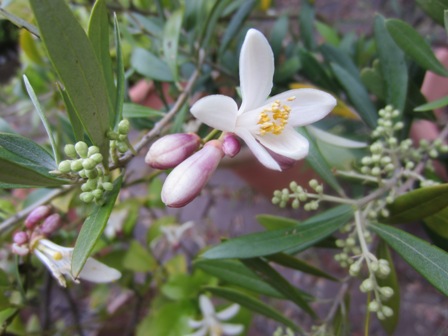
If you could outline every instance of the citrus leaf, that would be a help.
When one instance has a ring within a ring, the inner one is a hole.
[[[444,107],[448,105],[448,97],[443,97],[443,98],[424,104],[414,108],[414,111],[421,112],[430,111],[436,109],[438,109]]]
[[[134,69],[139,73],[144,76],[156,80],[161,81],[172,82],[174,79],[170,69],[168,65],[163,61],[150,52],[144,49],[140,48],[136,48],[132,54],[131,59],[131,64]]]
[[[370,229],[380,236],[392,248],[407,262],[418,272],[424,277],[436,288],[446,295],[448,295],[448,254],[439,248],[429,244],[429,243],[403,231],[391,226],[379,224],[370,225]]]
[[[173,12],[165,24],[163,34],[163,48],[165,61],[168,65],[171,70],[172,75],[175,81],[178,81],[178,72],[177,59],[179,38],[181,29],[184,12],[184,8],[182,7]]]

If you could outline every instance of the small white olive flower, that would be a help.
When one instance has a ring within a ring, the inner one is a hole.
[[[174,248],[175,248],[179,247],[181,239],[184,233],[186,232],[194,226],[194,222],[193,221],[190,221],[186,222],[181,225],[168,225],[161,227],[161,231],[164,235],[166,239],[167,242]]]
[[[217,313],[215,310],[213,305],[209,298],[205,295],[201,295],[199,298],[200,309],[203,317],[203,319],[198,321],[191,319],[189,321],[189,326],[194,329],[198,329],[193,333],[186,336],[221,336],[226,335],[230,336],[235,335],[240,335],[245,326],[238,324],[222,323],[222,321],[226,321],[233,317],[238,313],[240,306],[237,304],[233,304],[227,308]]]
[[[50,270],[52,274],[58,281],[61,286],[66,287],[66,280],[64,276],[68,277],[73,281],[77,283],[80,281],[73,276],[71,269],[72,263],[73,248],[62,247],[46,239],[40,239],[35,245],[33,252],[46,266]],[[92,258],[88,258],[84,266],[79,275],[81,279],[97,283],[105,283],[117,280],[121,277],[121,273],[117,270],[110,267]]]
[[[240,52],[239,66],[242,103],[239,108],[232,98],[222,95],[211,95],[198,100],[191,108],[191,113],[202,122],[216,129],[226,132],[234,133],[243,140],[261,163],[268,168],[281,171],[281,167],[270,153],[274,153],[295,160],[303,158],[308,154],[309,144],[306,138],[295,131],[294,127],[311,124],[325,117],[336,105],[336,99],[328,93],[315,89],[297,89],[284,92],[267,99],[273,86],[274,60],[272,49],[263,34],[254,29],[250,29],[247,33]]]

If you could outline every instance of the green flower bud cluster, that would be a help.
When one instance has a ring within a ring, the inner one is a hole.
[[[119,153],[125,153],[129,148],[130,144],[128,139],[128,135],[130,130],[130,124],[128,120],[124,119],[119,122],[117,129],[117,132],[113,131],[112,130],[107,133],[108,138],[111,140],[111,148],[115,148],[117,149]]]
[[[293,331],[289,328],[287,328],[284,330],[283,331],[282,327],[279,327],[274,331],[273,336],[293,336],[295,335]]]
[[[353,256],[357,257],[361,254],[361,250],[359,246],[358,242],[356,238],[355,232],[350,233],[346,239],[337,239],[335,242],[336,246],[342,249],[342,252],[335,254],[334,259],[339,263],[341,267],[346,267],[350,266],[350,269],[359,262],[354,262]]]
[[[290,183],[289,188],[285,188],[281,190],[276,190],[273,195],[272,202],[273,204],[277,204],[282,208],[286,207],[287,203],[292,199],[291,206],[294,209],[299,209],[301,202],[305,202],[304,203],[303,207],[305,211],[317,210],[319,206],[320,198],[323,194],[323,185],[318,183],[318,181],[314,179],[309,181],[309,185],[318,195],[313,195],[313,199],[309,200],[310,196],[306,190],[295,182],[294,181]]]
[[[59,162],[58,171],[63,174],[79,177],[85,181],[81,186],[82,193],[80,195],[80,199],[84,202],[89,203],[102,200],[104,192],[112,189],[112,183],[109,182],[109,177],[105,175],[103,167],[103,157],[98,147],[96,146],[89,146],[84,142],[80,141],[75,144],[67,144],[64,148],[64,152],[70,159]]]

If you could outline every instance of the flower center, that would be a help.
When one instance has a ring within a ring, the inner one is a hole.
[[[280,100],[276,100],[268,107],[264,108],[260,114],[258,123],[259,127],[259,134],[264,135],[268,133],[271,133],[275,135],[280,135],[284,129],[287,124],[291,108],[288,104],[283,104]],[[287,99],[287,101],[293,101],[297,97],[293,96]]]

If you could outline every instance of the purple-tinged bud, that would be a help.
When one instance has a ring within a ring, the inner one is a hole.
[[[232,158],[238,154],[241,148],[241,145],[238,139],[234,134],[230,133],[227,133],[224,135],[222,148],[225,154],[231,158]]]
[[[27,233],[23,231],[19,231],[19,232],[14,233],[13,238],[13,242],[18,245],[22,245],[28,242],[29,238],[29,237]]]
[[[51,207],[46,205],[43,205],[36,208],[29,214],[25,220],[24,224],[28,229],[33,230],[35,226],[43,220],[49,215],[51,211]]]
[[[15,243],[11,246],[12,253],[22,256],[26,256],[29,252],[29,248],[28,247],[23,245],[19,245]]]
[[[288,157],[278,154],[268,149],[267,149],[269,153],[279,165],[282,171],[285,170],[292,168],[297,162],[299,160],[292,159]]]
[[[41,233],[45,235],[49,235],[58,230],[61,225],[61,217],[59,214],[55,213],[45,219],[40,228]]]
[[[167,169],[175,167],[191,155],[198,149],[200,142],[199,136],[193,133],[179,133],[165,136],[156,141],[150,148],[145,158],[146,163],[153,168],[160,169]]]
[[[221,141],[213,140],[205,144],[203,148],[185,160],[180,164],[169,174],[164,183],[161,194],[162,201],[168,206],[176,208],[184,206],[193,200],[201,191],[217,167],[224,154]]]

